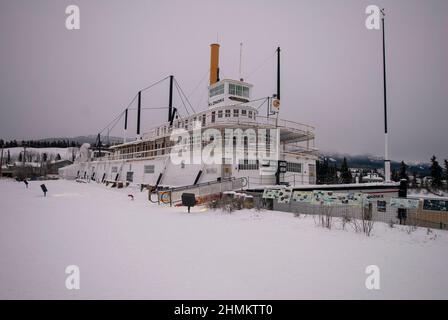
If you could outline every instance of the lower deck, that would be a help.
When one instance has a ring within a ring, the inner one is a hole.
[[[100,160],[80,162],[60,169],[59,173],[61,177],[68,179],[82,178],[99,182],[112,181],[126,182],[132,184],[143,184],[153,186],[184,186],[230,178],[247,178],[248,187],[252,187],[276,184],[277,178],[275,174],[277,164],[272,161],[266,163],[255,160],[242,160],[233,164],[173,164],[169,156],[152,159],[133,160]],[[279,182],[293,186],[312,184],[316,183],[316,171],[315,160],[311,157],[291,157],[283,154],[283,158],[286,163],[286,172],[279,174]]]

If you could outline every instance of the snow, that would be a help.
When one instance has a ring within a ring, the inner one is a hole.
[[[0,180],[0,299],[82,299],[278,299],[348,298],[355,299],[448,299],[447,255],[448,235],[447,231],[419,229],[408,234],[407,227],[390,227],[386,224],[376,223],[371,238],[355,232],[347,226],[345,231],[337,221],[332,231],[317,226],[312,216],[294,218],[293,214],[269,211],[242,210],[230,214],[195,206],[189,215],[184,207],[161,207],[148,201],[146,192],[141,192],[136,188],[111,189],[97,183],[78,183],[66,180],[30,182],[27,190],[24,184],[10,180]],[[66,290],[65,285],[65,267],[76,264],[80,269],[80,290]],[[380,290],[367,290],[365,268],[370,265],[377,265],[380,269]],[[40,183],[45,183],[49,190],[46,198],[40,189]],[[134,195],[134,201],[130,200],[128,194]]]
[[[430,192],[424,189],[417,190],[413,189],[412,189],[408,191],[408,197],[420,198],[425,199],[433,199],[448,200],[448,192],[438,191],[439,194],[433,193],[435,192]]]

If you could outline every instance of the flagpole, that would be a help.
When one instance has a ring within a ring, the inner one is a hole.
[[[386,69],[386,56],[385,33],[385,14],[384,9],[381,10],[382,18],[381,16],[382,28],[382,33],[383,55],[383,76],[384,98],[384,122],[385,144],[384,164],[385,176],[385,182],[391,182],[390,173],[390,161],[388,151],[388,134],[387,111],[387,92]]]

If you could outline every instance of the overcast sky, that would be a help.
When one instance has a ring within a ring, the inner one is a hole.
[[[209,44],[219,39],[221,46],[220,68],[222,77],[238,78],[239,44],[243,42],[243,78],[254,85],[254,97],[265,97],[275,92],[275,63],[274,52],[277,46],[282,47],[282,108],[280,117],[316,126],[316,146],[321,150],[345,153],[358,153],[384,154],[381,31],[368,31],[365,26],[365,8],[372,3],[386,8],[386,31],[388,70],[388,92],[391,158],[397,160],[428,160],[434,152],[441,158],[448,158],[448,0],[397,0],[257,1],[242,0],[228,1],[162,1],[60,0],[44,1],[0,0],[0,137],[4,139],[24,139],[95,134],[125,108],[138,90],[170,74],[175,76],[197,111],[205,109],[209,64]],[[143,107],[163,107],[167,105],[168,82],[146,93],[143,98]],[[65,8],[72,3],[78,5],[81,13],[81,30],[70,31],[65,28]],[[166,110],[144,110],[143,115],[143,131],[166,119]],[[110,134],[122,135],[121,122]],[[135,113],[130,113],[131,130],[135,130]],[[174,103],[185,113],[177,96]]]

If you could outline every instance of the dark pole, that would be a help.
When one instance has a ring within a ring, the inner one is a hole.
[[[98,157],[101,157],[101,140],[100,133],[98,133],[98,138],[97,136],[98,143],[98,147],[97,145],[98,149]]]
[[[138,104],[137,121],[137,135],[140,135],[140,126],[141,110],[141,91],[139,91],[138,94]]]
[[[168,116],[168,120],[171,124],[174,117],[172,103],[173,105],[173,75],[170,75],[170,80],[169,97],[169,105]]]
[[[385,144],[385,154],[384,158],[385,166],[385,180],[386,182],[390,181],[390,162],[388,152],[388,134],[387,111],[387,92],[386,69],[386,55],[385,32],[385,13],[383,8],[381,11],[382,17],[381,22],[382,20],[382,33],[383,55],[383,78],[384,100],[384,122]]]
[[[277,99],[281,100],[280,99],[280,47],[278,47],[277,50]]]
[[[127,130],[127,125],[128,113],[128,109],[126,109],[125,112],[125,117],[124,130]]]
[[[385,134],[389,133],[388,132],[387,121],[387,95],[386,74],[386,63],[385,42],[385,26],[384,15],[384,11],[382,11],[383,16],[382,17],[382,25],[383,55],[383,76],[384,96],[384,122]]]

